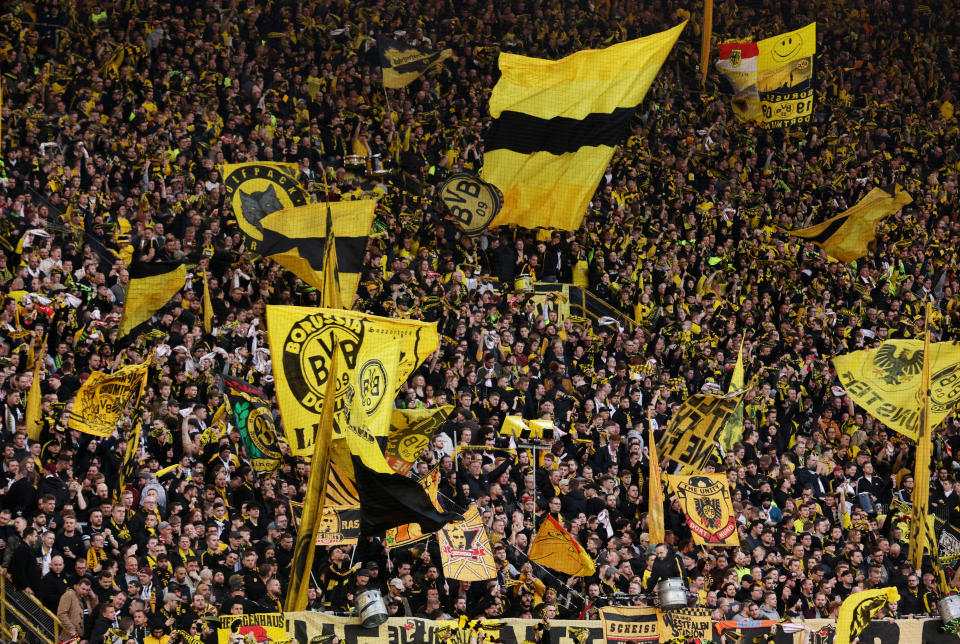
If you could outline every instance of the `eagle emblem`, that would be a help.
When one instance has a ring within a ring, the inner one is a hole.
[[[921,372],[924,358],[923,349],[912,350],[904,348],[898,352],[895,346],[887,344],[879,348],[873,361],[874,368],[880,372],[880,376],[886,384],[894,386],[902,384],[905,380]]]
[[[729,58],[731,66],[735,67],[739,65],[742,59],[742,53],[740,49],[733,49],[730,53]]]
[[[719,499],[710,497],[698,497],[694,499],[695,501],[695,509],[699,516],[702,525],[706,527],[714,530],[720,527],[723,512]]]

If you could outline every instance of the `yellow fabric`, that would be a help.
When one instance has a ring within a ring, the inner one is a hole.
[[[435,325],[412,320],[390,319],[350,311],[303,307],[267,306],[266,313],[268,336],[279,403],[287,441],[294,455],[312,454],[313,439],[321,412],[330,359],[335,347],[339,345],[343,358],[342,375],[337,385],[334,437],[340,437],[340,427],[346,422],[345,413],[348,392],[362,401],[360,408],[365,420],[354,419],[354,424],[361,424],[376,436],[388,436],[392,404],[397,390],[426,357],[437,350],[439,339]],[[390,348],[399,350],[399,367],[395,369],[389,364]]]
[[[576,540],[550,515],[546,515],[530,547],[529,556],[530,561],[571,576],[586,577],[592,576],[596,570],[594,562]]]
[[[42,428],[42,411],[41,406],[42,400],[40,379],[46,348],[46,338],[44,338],[39,348],[33,364],[34,371],[32,384],[27,396],[25,415],[25,427],[28,438],[32,441],[39,441]]]
[[[136,278],[132,274],[127,286],[122,316],[119,323],[118,336],[123,337],[140,324],[150,319],[156,311],[165,305],[184,287],[186,279],[186,268],[184,264],[180,264],[170,270],[159,274]]]
[[[438,534],[444,576],[449,579],[464,581],[483,581],[497,578],[496,566],[490,545],[490,540],[476,504],[472,504],[464,515],[464,521],[447,524]]]
[[[580,120],[591,114],[608,114],[619,108],[632,108],[641,104],[647,91],[686,23],[644,38],[618,44],[602,50],[583,50],[557,61],[552,61],[502,53],[499,59],[501,77],[492,92],[489,103],[491,116],[496,120],[505,111],[517,112],[542,119],[561,117]],[[588,204],[615,150],[608,146],[584,146],[573,152],[557,155],[542,150],[524,154],[504,149],[491,149],[485,155],[482,178],[500,188],[504,197],[503,209],[490,225],[520,225],[527,228],[540,227],[569,230],[578,228],[586,212]]]
[[[420,456],[421,452],[429,446],[435,432],[444,422],[452,409],[452,404],[434,409],[393,409],[385,454],[385,458],[393,470],[400,474],[406,475]]]
[[[70,429],[107,438],[116,430],[119,419],[135,396],[139,399],[145,385],[149,363],[124,367],[109,375],[98,371],[93,372],[81,387],[77,395],[68,423]]]
[[[439,52],[432,52],[422,51],[395,41],[391,41],[389,46],[383,47],[381,51],[381,68],[384,87],[394,89],[403,88],[424,74],[431,68],[439,64],[453,55],[452,49],[445,49]]]
[[[835,357],[833,362],[843,387],[854,401],[890,428],[913,440],[917,439],[919,423],[921,416],[922,369],[925,357],[923,340],[887,340],[879,348],[854,352]],[[929,425],[932,430],[941,423],[960,400],[960,394],[953,384],[960,373],[960,351],[952,342],[939,342],[930,345],[931,395]]]
[[[732,451],[734,444],[741,439],[743,432],[743,403],[741,402],[727,421],[721,431],[719,440],[726,453]],[[734,393],[744,388],[743,344],[746,336],[741,339],[741,344],[738,353],[738,357],[727,393]]]
[[[285,611],[305,610],[308,603],[308,595],[319,520],[322,515],[331,460],[330,453],[335,405],[335,389],[340,373],[339,368],[341,357],[339,352],[334,351],[330,361],[330,369],[333,377],[327,379],[325,386],[325,394],[317,433],[314,442],[310,473],[308,480],[300,526],[297,532],[285,605]]]
[[[928,543],[927,523],[929,494],[930,467],[932,451],[931,396],[931,358],[929,326],[931,306],[927,304],[926,323],[924,329],[923,352],[921,375],[919,386],[919,394],[921,398],[920,417],[917,426],[917,445],[914,466],[914,477],[915,485],[911,500],[912,508],[909,535],[910,559],[915,570],[922,570],[923,555]],[[960,360],[960,353],[954,348],[955,355]],[[931,552],[937,554],[931,542]]]
[[[858,592],[847,597],[842,603],[837,621],[837,628],[834,638],[834,644],[848,644],[857,639],[874,615],[889,602],[899,601],[900,595],[896,588],[890,587]]]
[[[894,196],[878,188],[874,188],[859,202],[845,212],[817,225],[798,230],[783,231],[800,238],[811,239],[829,255],[846,264],[866,255],[868,251],[868,244],[875,239],[875,225],[884,218],[900,210],[903,206],[912,202],[910,195],[905,192],[899,192]],[[832,234],[824,238],[822,237],[832,230]]]
[[[212,333],[212,326],[213,310],[211,297],[209,289],[208,279],[206,271],[203,271],[203,325],[206,333]]]
[[[326,308],[341,309],[345,307],[342,297],[340,279],[338,269],[338,261],[331,204],[327,203],[325,224],[326,230],[326,240],[324,251],[321,296],[321,306]],[[371,201],[370,216],[371,224],[376,201]],[[351,294],[350,304],[352,309],[352,298],[355,292]],[[353,204],[363,202],[347,202]],[[369,232],[369,226],[365,229]],[[359,274],[357,274],[357,280],[359,280]]]

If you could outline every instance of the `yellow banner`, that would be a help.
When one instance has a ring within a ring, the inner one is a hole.
[[[650,543],[654,545],[663,543],[665,539],[665,528],[662,481],[660,466],[660,459],[654,437],[654,431],[651,424],[648,435],[649,444],[649,512],[648,519]]]
[[[385,452],[386,461],[394,471],[404,475],[408,474],[424,449],[428,448],[436,430],[441,427],[452,409],[452,404],[435,409],[396,409],[392,411],[390,431]]]
[[[599,609],[603,630],[603,641],[609,644],[622,644],[644,642],[659,642],[658,629],[657,609],[653,607],[641,607],[625,606],[623,607],[604,607]]]
[[[924,342],[920,340],[888,340],[876,349],[858,351],[835,357],[833,362],[842,385],[855,402],[890,428],[916,441],[921,413],[921,375],[924,359]],[[935,429],[960,402],[960,342],[938,342],[930,345],[930,427]]]
[[[694,607],[665,611],[657,610],[657,621],[659,633],[659,639],[661,643],[668,642],[680,637],[685,642],[694,639],[698,641],[711,639],[712,623],[710,613],[705,607]]]
[[[721,396],[706,394],[696,394],[687,398],[675,412],[656,447],[662,458],[667,457],[685,466],[684,472],[701,470],[715,450],[719,434],[742,399],[745,392],[741,391]]]
[[[869,623],[874,615],[889,602],[899,601],[900,596],[896,588],[889,587],[858,592],[847,597],[842,603],[837,621],[837,628],[834,638],[834,644],[848,644],[852,641],[856,641]]]
[[[587,577],[593,575],[596,570],[594,562],[582,547],[549,513],[544,519],[529,550],[529,560],[550,569],[572,576]]]
[[[363,417],[354,419],[353,424],[362,426],[375,436],[387,436],[396,391],[422,361],[439,347],[436,325],[416,321],[384,318],[350,311],[302,307],[268,306],[266,312],[268,337],[272,355],[277,394],[288,444],[295,455],[307,455],[311,453],[334,349],[339,346],[343,359],[336,387],[336,400],[334,438],[338,438],[348,404],[347,393],[359,396],[358,408]],[[388,366],[385,362],[385,347],[399,347],[400,359],[395,378],[387,381]]]
[[[444,577],[462,581],[483,581],[496,578],[496,569],[489,538],[476,505],[474,504],[467,511],[462,522],[447,524],[438,534]]]
[[[26,398],[25,417],[25,427],[28,438],[32,441],[40,441],[42,430],[42,395],[40,378],[45,357],[47,337],[44,337],[40,342],[33,364],[34,371],[31,386]]]
[[[259,614],[225,615],[219,617],[219,626],[217,630],[217,644],[243,644],[247,636],[252,637],[256,643],[276,643],[289,641],[291,637],[288,633],[286,616],[282,613],[259,613]]]
[[[118,421],[134,398],[138,400],[145,384],[149,366],[146,362],[142,364],[125,367],[109,375],[98,371],[93,372],[80,388],[73,406],[68,423],[69,428],[85,433],[105,437],[111,436],[117,428]]]
[[[672,491],[676,495],[685,514],[696,545],[739,546],[739,538],[734,510],[725,474],[716,473],[687,476],[667,475],[666,479]]]

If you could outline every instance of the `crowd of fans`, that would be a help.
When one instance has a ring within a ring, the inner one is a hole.
[[[485,584],[444,580],[435,540],[387,552],[380,538],[364,537],[356,547],[318,548],[310,610],[349,611],[358,592],[378,587],[394,615],[593,618],[596,608],[615,601],[650,603],[655,580],[681,574],[715,618],[835,617],[841,600],[855,590],[896,585],[902,600],[886,609],[891,616],[931,613],[937,596],[932,567],[913,570],[895,500],[908,502],[915,485],[931,486],[930,508],[949,525],[960,525],[960,420],[952,415],[937,429],[931,481],[912,480],[913,445],[854,405],[831,370],[831,356],[923,333],[923,303],[934,303],[933,338],[956,341],[960,324],[959,130],[951,91],[958,83],[958,6],[797,0],[790,5],[716,0],[715,39],[765,37],[818,20],[815,111],[810,124],[770,131],[736,121],[714,73],[699,87],[699,3],[568,2],[399,0],[66,2],[6,3],[0,39],[3,90],[0,273],[4,294],[0,322],[0,548],[4,573],[61,618],[65,637],[157,644],[175,632],[202,635],[205,616],[282,610],[295,536],[288,501],[302,500],[308,467],[291,456],[273,473],[254,472],[228,418],[213,420],[223,401],[218,375],[231,373],[273,394],[263,318],[265,304],[315,304],[318,293],[272,262],[250,256],[225,198],[218,164],[253,160],[298,162],[301,181],[318,201],[374,196],[380,202],[355,309],[438,322],[442,345],[400,390],[398,407],[456,407],[414,472],[440,464],[444,504],[460,509],[477,502],[491,537],[499,575]],[[461,236],[435,199],[436,188],[451,172],[479,170],[499,51],[551,58],[658,31],[693,18],[660,72],[576,232],[496,230],[474,239]],[[647,415],[660,434],[677,405],[694,392],[727,390],[742,339],[748,385],[742,441],[707,467],[727,473],[737,515],[740,548],[695,548],[677,501],[666,503],[666,544],[650,543],[648,531]],[[150,369],[136,479],[116,489],[131,419],[104,440],[65,428],[76,392],[89,373],[141,362],[161,343],[171,349]],[[882,223],[870,255],[846,266],[784,232],[840,213],[876,186],[909,190],[914,202]],[[193,263],[186,289],[158,313],[149,335],[117,340],[129,263],[169,259]],[[623,316],[609,325],[542,319],[513,281],[523,275],[586,287]],[[568,578],[532,567],[525,553],[546,512],[561,520],[598,564],[594,578]],[[453,48],[454,58],[402,90],[383,90],[374,37],[389,34],[422,49]],[[527,452],[508,453],[496,430],[506,414],[550,419],[568,433],[534,461]],[[35,343],[45,341],[41,440],[28,441],[23,424]],[[215,329],[203,333],[200,270],[209,270]],[[365,168],[350,163],[351,154],[377,160]]]

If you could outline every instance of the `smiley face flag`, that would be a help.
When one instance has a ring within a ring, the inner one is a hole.
[[[816,53],[816,23],[811,23],[803,28],[756,42],[740,42],[724,43],[719,46],[719,58],[716,66],[726,84],[726,91],[732,95],[732,109],[740,121],[757,121],[765,125],[778,126],[809,122],[812,110],[813,94],[812,84],[813,72],[813,58]]]

